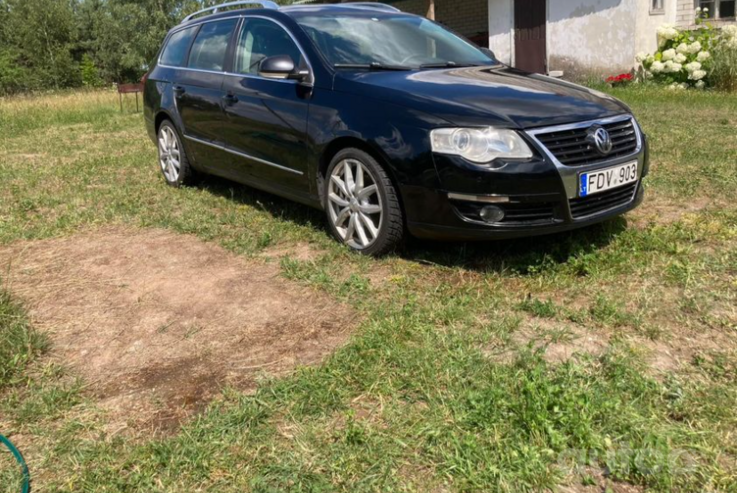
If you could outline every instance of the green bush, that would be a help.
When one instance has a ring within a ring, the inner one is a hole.
[[[713,86],[718,89],[732,92],[737,90],[737,26],[726,26],[722,31],[720,38],[720,42],[713,51],[712,71],[710,75]]]

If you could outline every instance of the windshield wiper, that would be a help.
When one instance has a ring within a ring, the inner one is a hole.
[[[484,65],[474,64],[459,64],[453,61],[446,61],[448,62],[431,63],[420,65],[420,69],[443,68],[448,68],[469,67],[478,67]]]
[[[381,71],[409,71],[413,69],[407,66],[391,65],[385,65],[378,62],[373,62],[368,64],[334,64],[334,67],[340,69],[361,69]]]
[[[456,62],[450,61],[446,61],[448,62],[433,63],[429,63],[420,65],[421,70],[422,69],[431,68],[451,68],[456,67],[458,66]]]

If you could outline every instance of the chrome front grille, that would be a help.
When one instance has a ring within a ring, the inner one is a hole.
[[[541,145],[562,164],[568,166],[580,166],[589,165],[635,154],[639,148],[639,134],[632,117],[627,116],[616,119],[609,119],[598,122],[590,122],[538,130],[531,132]],[[600,154],[587,137],[589,131],[592,126],[602,127],[609,132],[612,142],[612,151],[605,155]]]

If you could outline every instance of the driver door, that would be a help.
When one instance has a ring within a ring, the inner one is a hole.
[[[250,181],[264,184],[265,188],[290,189],[294,192],[306,193],[308,189],[307,144],[307,124],[309,104],[309,91],[295,80],[265,78],[259,75],[259,64],[265,58],[280,55],[289,55],[296,65],[303,63],[301,51],[290,35],[281,25],[270,19],[259,17],[245,17],[236,39],[232,72],[226,76],[223,87],[225,116],[227,121],[223,135],[226,146],[238,159],[237,174]]]

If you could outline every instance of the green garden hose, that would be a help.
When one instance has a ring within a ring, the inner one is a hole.
[[[4,436],[0,433],[0,443],[4,444],[10,451],[20,466],[22,470],[23,476],[23,485],[20,493],[29,493],[30,489],[30,475],[28,467],[22,455],[18,449]]]

